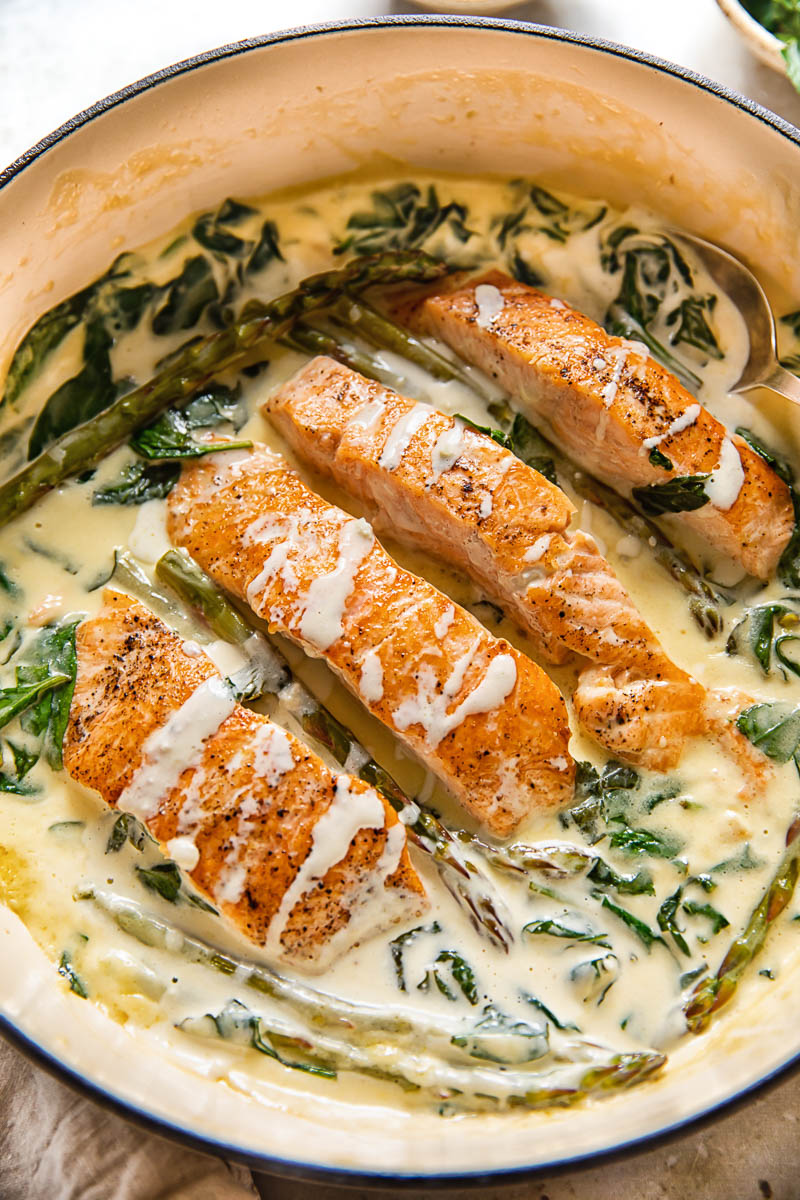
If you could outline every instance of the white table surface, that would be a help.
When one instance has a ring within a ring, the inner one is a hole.
[[[293,0],[291,7],[267,0],[0,0],[0,165],[9,162],[73,114],[112,91],[167,64],[222,44],[282,28],[336,19],[421,11],[412,4],[387,0]],[[514,1200],[706,1200],[798,1200],[800,1196],[800,1077],[796,1077],[713,1125],[625,1162],[509,1188],[488,1188],[467,1195]],[[628,44],[692,68],[750,96],[800,126],[800,99],[785,79],[755,61],[711,0],[530,0],[507,11],[515,18],[555,25]],[[339,1189],[265,1180],[259,1181],[264,1195],[277,1200],[345,1200]]]

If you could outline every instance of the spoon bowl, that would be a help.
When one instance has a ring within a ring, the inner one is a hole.
[[[744,393],[756,388],[765,388],[782,396],[800,406],[800,379],[781,366],[777,356],[776,328],[774,315],[766,294],[753,272],[734,255],[716,244],[691,234],[675,230],[674,236],[693,249],[714,280],[729,297],[740,312],[747,328],[749,340],[749,355],[739,379],[728,390],[732,393]]]

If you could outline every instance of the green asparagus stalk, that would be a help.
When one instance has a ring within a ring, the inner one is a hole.
[[[453,361],[410,334],[362,299],[347,293],[337,304],[335,310],[335,320],[351,332],[361,335],[367,342],[398,354],[427,371],[433,378],[444,382],[457,381],[477,392],[485,399],[491,399],[484,392],[476,378],[466,370],[466,366]]]
[[[279,1017],[257,1018],[252,1032],[270,1048],[289,1048],[307,1055],[307,1064],[289,1063],[275,1054],[285,1065],[329,1075],[345,1070],[383,1079],[428,1095],[435,1101],[450,1100],[465,1112],[500,1107],[540,1108],[574,1103],[592,1095],[626,1088],[653,1075],[666,1062],[663,1055],[650,1051],[621,1054],[567,1037],[546,1068],[527,1071],[475,1062],[469,1051],[469,1030],[449,1028],[443,1021],[431,1027],[383,1007],[360,1005],[314,990],[296,979],[288,979],[264,965],[247,962],[214,947],[145,912],[126,898],[89,887],[76,893],[76,899],[90,901],[111,917],[120,929],[143,944],[170,951],[231,978],[238,987],[254,990],[285,1006],[295,1020],[299,1017],[307,1029],[297,1029]],[[220,1035],[225,1026],[221,1014],[210,1022],[200,1017],[182,1023],[185,1032]],[[576,1052],[585,1060],[574,1062]]]
[[[353,260],[342,268],[306,278],[296,289],[265,303],[252,301],[245,305],[236,322],[224,330],[187,344],[160,373],[144,384],[116,400],[111,406],[66,434],[0,486],[0,526],[7,523],[69,477],[93,467],[111,451],[170,406],[183,404],[220,372],[240,366],[268,340],[274,340],[287,332],[295,321],[309,313],[332,304],[345,290],[412,280],[423,281],[437,279],[447,272],[447,267],[420,251],[387,253]]]
[[[685,1014],[689,1031],[698,1034],[705,1030],[716,1013],[732,999],[745,971],[764,946],[769,931],[792,899],[800,870],[800,844],[795,841],[788,851],[743,931],[734,941],[714,975],[700,980],[695,987],[685,1007]],[[796,838],[797,831],[794,824],[789,836]]]
[[[142,910],[138,904],[114,893],[89,886],[76,890],[76,900],[88,900],[111,917],[119,928],[143,944],[180,953],[188,961],[207,966],[225,975],[235,977],[236,983],[290,1006],[314,1027],[336,1033],[372,1033],[377,1030],[397,1035],[409,1034],[434,1036],[436,1031],[415,1026],[405,1015],[348,1001],[318,992],[296,979],[288,979],[264,964],[255,964],[222,951],[191,935],[185,934],[175,926]]]
[[[293,677],[288,664],[260,633],[254,632],[228,598],[184,549],[168,551],[156,565],[156,578],[171,587],[188,605],[200,612],[217,635],[241,647],[250,660],[269,661],[272,669],[262,672],[264,689],[277,696],[306,732],[327,748],[337,762],[347,767],[381,792],[401,817],[411,841],[432,859],[445,885],[466,912],[475,928],[501,949],[507,951],[514,938],[506,922],[502,901],[494,894],[488,879],[465,855],[459,842],[436,816],[408,798],[393,778],[363,748],[350,731]]]
[[[298,322],[292,328],[280,341],[293,349],[315,355],[322,355],[334,358],[344,365],[366,377],[381,382],[388,382],[390,373],[381,369],[374,356],[363,352],[352,346],[346,346],[326,332],[305,322]]]
[[[563,1062],[539,1074],[486,1067],[457,1067],[419,1048],[412,1054],[392,1046],[369,1047],[319,1036],[313,1041],[275,1020],[249,1016],[249,1046],[280,1060],[283,1065],[335,1079],[340,1071],[351,1071],[399,1085],[404,1091],[416,1091],[438,1105],[448,1100],[456,1110],[473,1112],[511,1108],[539,1109],[572,1105],[592,1095],[625,1089],[653,1075],[666,1061],[663,1056],[651,1051],[604,1055],[605,1061],[589,1067]],[[200,1037],[219,1036],[242,1043],[239,1029],[232,1036],[224,1020],[232,1005],[218,1015],[184,1020],[177,1028]],[[287,1062],[277,1050],[303,1054],[302,1061]]]
[[[565,879],[574,878],[589,871],[597,860],[597,856],[579,846],[568,843],[512,844],[508,846],[494,846],[484,843],[473,834],[465,834],[466,844],[479,851],[488,863],[502,873],[527,879],[531,872],[544,874],[552,879]]]

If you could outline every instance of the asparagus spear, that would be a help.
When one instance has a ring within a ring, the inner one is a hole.
[[[688,1027],[692,1033],[701,1033],[707,1028],[715,1014],[731,1000],[746,969],[763,947],[769,931],[792,898],[800,871],[800,845],[797,841],[797,821],[790,830],[787,842],[790,847],[759,903],[754,910],[745,928],[732,944],[715,974],[700,980],[695,987],[684,1009]]]
[[[486,400],[492,399],[483,390],[475,377],[467,371],[466,364],[457,363],[435,350],[406,331],[371,306],[361,298],[357,298],[348,292],[338,303],[335,310],[335,320],[347,329],[362,336],[368,342],[396,353],[426,370],[435,379],[446,382],[457,381],[477,392]]]
[[[488,879],[465,855],[459,842],[435,815],[409,799],[396,782],[363,748],[348,729],[293,678],[288,664],[260,633],[254,633],[231,602],[184,549],[168,551],[156,564],[156,575],[192,607],[200,612],[211,627],[219,636],[240,646],[251,661],[263,662],[269,657],[271,670],[262,672],[264,689],[276,695],[308,734],[324,745],[341,765],[346,766],[381,792],[400,815],[411,841],[432,858],[443,881],[453,896],[466,910],[474,927],[500,948],[507,951],[514,938],[504,919],[504,905],[493,893]]]
[[[61,437],[54,444],[0,486],[0,525],[6,524],[67,478],[95,466],[103,457],[171,405],[182,404],[220,372],[240,366],[266,341],[280,337],[302,316],[333,303],[344,290],[411,280],[432,280],[446,273],[448,267],[420,251],[387,253],[353,260],[342,268],[306,278],[296,289],[265,303],[252,301],[245,305],[236,322],[226,329],[187,344],[158,375],[120,398],[102,412]]]
[[[287,334],[281,339],[282,343],[293,349],[315,355],[323,355],[334,358],[353,370],[368,378],[386,382],[390,373],[380,368],[374,356],[342,343],[323,330],[304,322],[297,322]]]
[[[119,928],[145,945],[164,949],[235,979],[236,985],[254,990],[283,1005],[306,1026],[302,1030],[278,1017],[258,1018],[255,1032],[262,1039],[303,1052],[318,1075],[346,1070],[384,1079],[429,1095],[434,1101],[450,1100],[467,1111],[509,1106],[535,1108],[575,1103],[589,1095],[625,1088],[645,1079],[662,1067],[665,1056],[648,1050],[623,1055],[585,1041],[564,1036],[548,1069],[529,1072],[475,1062],[469,1051],[469,1029],[449,1027],[443,1021],[431,1027],[385,1008],[361,1005],[315,991],[296,979],[288,979],[264,965],[257,965],[229,955],[147,913],[125,898],[89,887],[76,893],[76,899],[91,901],[114,920]],[[186,1032],[220,1034],[221,1017],[212,1018],[215,1028],[201,1018],[182,1024]]]

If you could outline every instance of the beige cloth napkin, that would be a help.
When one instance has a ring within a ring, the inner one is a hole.
[[[0,1197],[4,1200],[253,1200],[257,1195],[249,1170],[184,1148],[144,1132],[83,1098],[26,1060],[17,1051],[0,1041]]]

